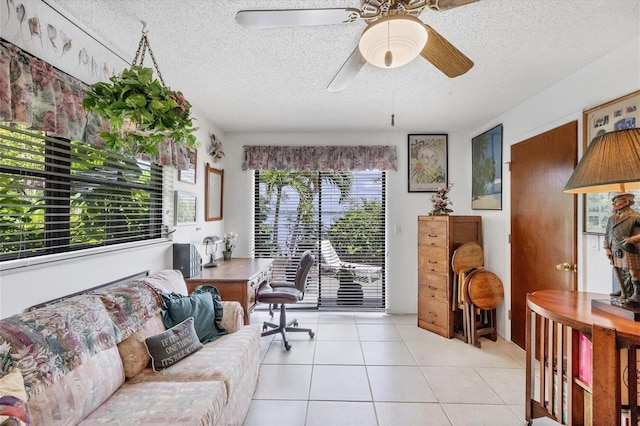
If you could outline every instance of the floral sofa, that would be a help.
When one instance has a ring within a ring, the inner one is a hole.
[[[166,368],[157,371],[153,368],[145,339],[165,332],[161,311],[163,293],[187,295],[187,288],[180,271],[166,270],[143,278],[70,297],[0,320],[0,375],[9,376],[16,371],[21,372],[27,397],[28,417],[26,422],[35,425],[113,424],[192,425],[241,425],[248,410],[259,376],[259,356],[260,328],[254,325],[243,326],[243,309],[238,302],[221,302],[223,313],[221,323],[228,333],[202,346],[196,338],[198,350]]]

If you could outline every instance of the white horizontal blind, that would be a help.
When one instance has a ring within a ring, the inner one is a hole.
[[[162,216],[162,169],[158,166],[117,155],[107,150],[80,142],[47,137],[44,133],[32,131],[19,126],[10,126],[0,123],[0,260],[6,260],[156,238],[161,238]]]
[[[318,172],[256,171],[255,198],[254,248],[256,257],[275,257],[274,280],[293,280],[296,267],[303,252],[310,249],[317,260],[308,279],[304,303],[317,305],[322,309],[383,309],[385,305],[385,250],[386,174],[382,171]]]

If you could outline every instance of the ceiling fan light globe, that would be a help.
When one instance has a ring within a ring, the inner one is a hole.
[[[402,66],[410,62],[418,56],[426,44],[428,36],[425,26],[419,19],[409,15],[389,15],[368,26],[363,33],[358,44],[361,55],[372,65],[383,68],[393,68]],[[387,66],[389,55],[392,59],[391,64]],[[386,54],[391,51],[391,55]]]

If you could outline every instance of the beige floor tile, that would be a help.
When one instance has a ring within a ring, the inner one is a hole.
[[[395,324],[392,320],[391,316],[383,313],[370,313],[365,312],[361,313],[355,313],[354,317],[357,324]]]
[[[390,317],[394,324],[402,324],[417,325],[417,315],[413,314],[389,314]]]
[[[506,425],[513,426],[522,425],[520,419],[514,414],[510,408],[505,405],[490,405],[468,404],[441,404],[444,410],[454,426],[462,425],[466,426],[475,425],[486,425],[491,426]]]
[[[447,426],[451,425],[444,411],[438,403],[400,403],[376,402],[375,406],[378,418],[378,425],[383,426]]]
[[[310,339],[297,341],[290,340],[291,349],[287,351],[281,339],[275,339],[271,344],[269,349],[263,361],[263,364],[289,364],[287,365],[304,364],[309,365],[313,363],[316,347],[316,342],[314,339]]]
[[[321,324],[334,323],[346,323],[355,324],[355,314],[352,312],[322,312],[317,321]]]
[[[363,352],[366,365],[394,365],[398,366],[407,365],[417,365],[415,360],[404,342],[361,342]]]
[[[437,402],[435,395],[418,367],[402,366],[368,366],[367,371],[374,401],[378,402],[382,401],[393,402]]]
[[[487,340],[483,340],[481,348],[466,344],[460,341],[452,342],[454,346],[469,362],[473,367],[490,367],[513,368],[522,368],[523,364],[517,361],[508,353],[504,351],[501,344]]]
[[[420,367],[425,375],[429,384],[434,392],[440,403],[483,404],[504,404],[502,400],[475,370],[470,367]]]
[[[361,346],[359,342],[347,341],[319,341],[316,345],[315,357],[312,359],[316,365],[327,364],[350,365],[364,365],[364,360]]]
[[[408,342],[411,341],[438,342],[444,342],[450,340],[441,336],[429,331],[420,328],[415,324],[396,324],[396,328],[404,340]]]
[[[366,371],[364,366],[346,366],[314,365],[311,383],[310,394],[309,400],[354,401],[372,401],[372,398]]]
[[[258,399],[309,400],[309,389],[311,381],[311,376],[313,367],[310,365],[263,365],[261,366],[259,382],[253,398]]]
[[[524,368],[513,369],[493,368],[476,368],[476,370],[500,397],[506,404],[513,405],[524,404],[525,400],[524,390],[525,388],[525,372]]]
[[[336,341],[359,341],[358,337],[357,328],[355,322],[349,323],[321,323],[318,324],[316,336],[317,340],[327,341],[331,340]]]
[[[470,366],[468,360],[447,341],[435,341],[434,342],[416,341],[405,342],[414,357],[418,365],[425,366]]]
[[[379,324],[365,324],[357,323],[357,329],[360,341],[402,341],[402,338],[398,332],[395,325]]]
[[[275,400],[254,400],[252,402],[243,424],[245,426],[305,426],[308,401]]]
[[[306,426],[352,426],[356,425],[361,426],[373,426],[377,425],[376,417],[374,407],[372,402],[348,402],[326,401],[309,401]]]

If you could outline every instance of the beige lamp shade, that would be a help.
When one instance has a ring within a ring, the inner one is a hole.
[[[368,26],[363,33],[358,44],[360,52],[367,62],[375,66],[383,68],[394,68],[407,64],[418,56],[426,44],[428,36],[426,27],[419,19],[409,15],[389,15]]]
[[[594,139],[589,145],[564,188],[565,193],[587,193],[626,192],[632,190],[640,190],[640,128],[632,128],[606,133]]]

